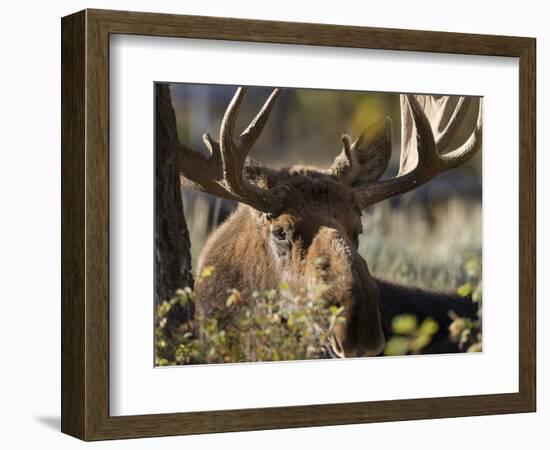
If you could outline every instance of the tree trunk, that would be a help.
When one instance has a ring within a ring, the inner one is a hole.
[[[191,260],[189,235],[184,214],[176,155],[178,141],[175,115],[171,99],[170,87],[166,84],[155,84],[155,99],[156,103],[155,114],[155,301],[157,305],[172,297],[177,289],[187,287],[193,287],[193,279],[191,269]],[[168,322],[166,328],[170,330],[184,321],[192,318],[193,312],[193,306],[181,307],[178,302],[171,309],[168,315]]]

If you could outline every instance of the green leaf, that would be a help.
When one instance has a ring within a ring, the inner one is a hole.
[[[427,346],[431,341],[431,335],[425,334],[419,334],[418,336],[409,343],[410,350],[413,352],[418,352]]]
[[[479,302],[482,298],[482,284],[478,285],[472,294],[472,301],[475,302]]]
[[[467,352],[481,352],[482,350],[482,343],[480,342],[476,342],[478,343],[475,343],[468,348]]]
[[[480,260],[476,258],[472,258],[465,263],[464,266],[465,271],[468,277],[472,277],[471,278],[479,276],[481,273],[481,264]]]
[[[407,338],[398,336],[392,336],[387,342],[384,349],[384,354],[387,356],[399,356],[407,354],[408,350],[408,342]]]
[[[431,336],[435,335],[439,330],[439,325],[436,321],[431,318],[426,318],[422,323],[419,330],[419,333],[424,335]]]
[[[392,329],[394,333],[402,335],[407,335],[412,334],[416,330],[417,324],[417,320],[415,316],[411,315],[401,315],[393,318],[392,323]]]
[[[472,294],[472,284],[469,282],[468,282],[464,284],[457,289],[457,294],[462,297],[466,297]]]
[[[215,269],[216,268],[212,265],[209,265],[204,267],[199,277],[199,281],[201,281],[209,277],[214,273]]]

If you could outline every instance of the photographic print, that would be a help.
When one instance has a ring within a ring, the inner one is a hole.
[[[481,352],[482,346],[482,99],[478,97],[427,93],[394,93],[173,83],[155,83],[155,285],[154,334],[157,366]]]

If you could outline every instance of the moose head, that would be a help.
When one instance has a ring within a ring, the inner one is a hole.
[[[328,169],[303,166],[274,170],[263,166],[247,155],[258,138],[281,91],[275,88],[264,105],[249,125],[239,136],[235,136],[235,122],[247,89],[240,87],[236,92],[222,119],[219,141],[207,133],[202,137],[210,155],[205,156],[179,143],[177,155],[181,182],[184,186],[238,202],[240,206],[210,237],[199,255],[198,271],[209,264],[216,267],[215,274],[196,286],[198,306],[206,315],[224,308],[227,288],[236,288],[245,296],[250,296],[255,289],[272,289],[285,280],[291,291],[299,291],[307,283],[308,275],[320,261],[328,289],[323,295],[329,303],[343,307],[344,320],[336,327],[331,343],[333,352],[340,357],[376,355],[382,351],[384,343],[379,306],[379,289],[375,278],[370,274],[367,263],[358,251],[362,209],[388,198],[413,190],[442,172],[458,166],[470,159],[481,146],[482,134],[480,101],[477,123],[470,137],[459,148],[448,150],[452,137],[463,120],[471,100],[466,97],[454,98],[443,96],[401,95],[402,145],[399,173],[393,178],[381,179],[387,168],[392,152],[392,124],[389,117],[371,125],[354,142],[347,134],[342,137],[343,149]],[[226,320],[232,320],[228,310]]]

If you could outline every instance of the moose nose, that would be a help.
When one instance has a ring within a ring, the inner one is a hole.
[[[378,305],[379,301],[379,292],[377,283],[370,275],[365,262],[360,257],[355,260],[353,271],[353,284],[348,300],[343,302],[345,306],[344,310],[345,320],[336,326],[332,346],[335,353],[341,357],[351,357],[376,356],[383,351],[385,344],[385,338],[382,330],[381,317]]]
[[[383,351],[385,344],[385,338],[382,332],[374,332],[374,336],[370,335],[373,333],[361,333],[355,336],[349,334],[351,330],[343,329],[336,329],[335,334],[332,340],[332,350],[339,358],[362,357],[378,356]]]

